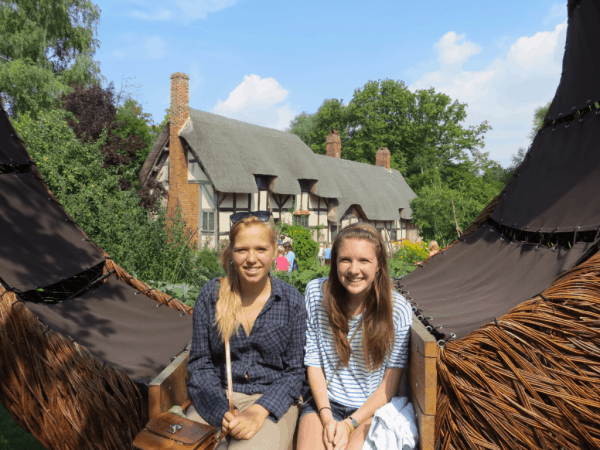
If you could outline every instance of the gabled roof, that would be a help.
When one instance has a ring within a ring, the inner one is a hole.
[[[148,182],[154,166],[160,155],[162,150],[168,142],[170,137],[170,122],[167,122],[156,140],[152,149],[150,153],[144,163],[140,171],[138,178],[143,187],[147,182]]]
[[[397,220],[402,208],[402,218],[409,219],[413,217],[409,204],[416,196],[397,170],[388,171],[382,167],[315,154],[297,135],[252,124],[189,108],[190,116],[178,134],[183,138],[200,161],[205,172],[218,191],[232,193],[253,193],[258,191],[254,175],[263,175],[276,177],[271,189],[274,194],[296,195],[301,193],[299,180],[316,180],[314,194],[324,198],[338,199],[337,216],[338,221],[350,206],[355,205],[360,207],[369,220]],[[152,169],[167,141],[166,126],[156,142],[140,173],[140,181],[144,184],[149,179]]]
[[[272,191],[277,194],[301,194],[299,179],[317,180],[317,195],[330,198],[338,197],[342,194],[316,163],[312,150],[297,136],[293,134],[251,124],[190,108],[190,117],[178,135],[184,138],[200,159],[207,174],[217,189],[222,192],[243,193],[258,192],[254,175],[267,175],[276,177]]]
[[[402,219],[412,219],[412,211],[409,204],[416,195],[408,185],[398,170],[392,169],[390,173],[383,167],[321,155],[314,155],[320,166],[324,168],[329,178],[333,180],[343,195],[338,197],[337,216],[338,221],[352,205],[359,205],[369,220],[398,220],[399,209],[403,209],[402,214]]]

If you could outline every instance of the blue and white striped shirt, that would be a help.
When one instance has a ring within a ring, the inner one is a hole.
[[[326,380],[331,380],[328,389],[329,399],[346,406],[356,408],[360,408],[381,384],[386,368],[404,368],[407,363],[410,326],[412,322],[412,311],[406,300],[398,292],[392,291],[392,297],[394,305],[394,316],[395,334],[394,345],[391,352],[380,367],[371,371],[367,369],[362,348],[362,336],[363,326],[358,330],[351,343],[352,353],[347,366],[340,366],[332,379],[331,378],[338,364],[339,357],[336,351],[333,335],[329,326],[328,315],[323,305],[323,284],[326,278],[312,280],[306,287],[305,296],[307,315],[307,326],[306,351],[304,361],[306,366],[324,368]],[[350,319],[348,339],[350,339],[360,320],[362,314]]]

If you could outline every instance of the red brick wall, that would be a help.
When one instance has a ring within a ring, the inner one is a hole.
[[[376,160],[375,165],[377,166],[384,167],[389,171],[391,171],[390,164],[390,153],[386,146],[378,150],[376,154]]]
[[[326,152],[327,156],[335,157],[337,158],[341,158],[341,140],[338,131],[332,129],[326,140]]]
[[[188,156],[178,134],[185,122],[189,117],[189,76],[179,72],[171,75],[170,135],[169,156],[169,197],[167,209],[169,214],[173,214],[178,206],[181,208],[182,215],[188,227],[193,231],[197,230],[198,224],[199,202],[199,184],[188,184],[187,165]],[[194,240],[197,241],[197,232]]]

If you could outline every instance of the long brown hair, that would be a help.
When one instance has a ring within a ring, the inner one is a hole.
[[[340,358],[340,365],[347,365],[351,355],[351,350],[348,338],[350,314],[345,307],[348,298],[347,293],[338,276],[337,267],[337,256],[341,244],[348,239],[361,239],[369,241],[375,245],[378,265],[378,270],[370,292],[364,302],[364,307],[362,315],[362,343],[366,366],[370,370],[380,367],[393,347],[395,331],[393,320],[392,287],[388,269],[385,243],[375,228],[367,223],[355,223],[346,227],[339,232],[334,241],[331,251],[331,267],[329,277],[324,286],[324,304],[329,317],[329,324],[333,333],[336,350]]]
[[[233,250],[236,238],[240,233],[252,226],[261,226],[268,230],[270,244],[277,249],[277,237],[273,226],[271,220],[264,222],[253,216],[251,216],[234,223],[229,234],[229,244],[224,251],[221,257],[221,263],[227,275],[221,279],[220,288],[218,295],[218,300],[216,305],[215,322],[219,329],[220,334],[224,341],[230,338],[233,333],[237,333],[240,325],[236,318],[241,309],[241,297],[239,277],[233,263]]]

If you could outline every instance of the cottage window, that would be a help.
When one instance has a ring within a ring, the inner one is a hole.
[[[257,183],[257,188],[260,190],[268,190],[269,185],[269,181],[268,176],[260,175],[255,175],[256,185]]]
[[[299,182],[302,194],[303,193],[312,191],[311,190],[311,188],[314,182],[315,181],[310,180],[306,180],[302,179],[303,180],[299,180]]]
[[[308,215],[295,215],[294,218],[294,225],[300,225],[306,228],[308,228]]]
[[[213,232],[215,228],[214,225],[214,212],[210,211],[203,211],[202,214],[202,231],[205,232]]]

